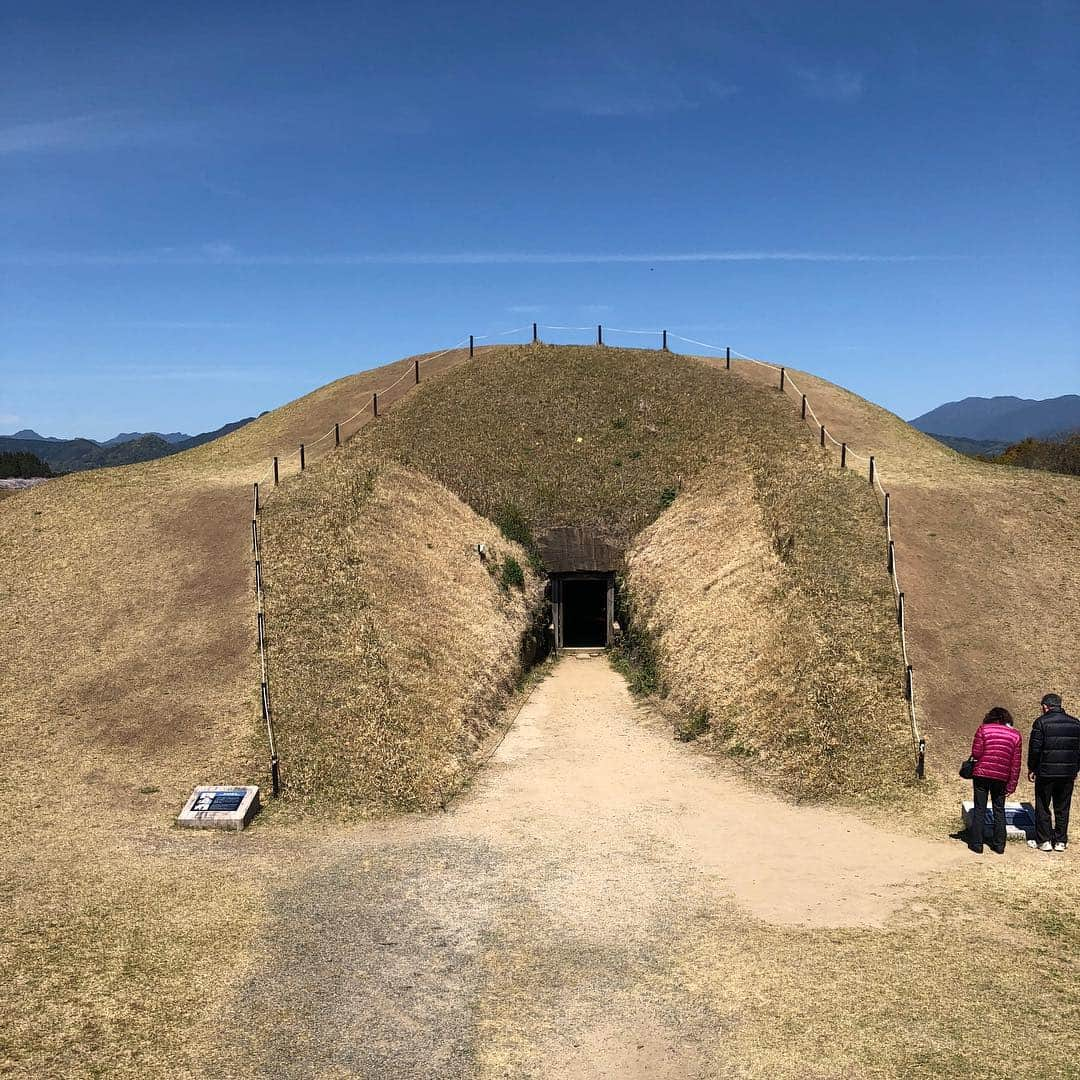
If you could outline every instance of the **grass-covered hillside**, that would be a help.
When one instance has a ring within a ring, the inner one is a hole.
[[[847,795],[899,781],[911,771],[910,738],[901,691],[901,664],[876,507],[867,485],[829,464],[783,395],[686,358],[651,351],[539,346],[492,349],[411,394],[333,455],[274,495],[264,517],[272,665],[283,747],[304,746],[289,768],[298,789],[332,791],[345,801],[424,805],[442,797],[460,775],[469,717],[480,736],[518,662],[517,642],[531,618],[514,589],[463,554],[472,537],[523,562],[543,529],[567,523],[592,528],[631,554],[622,594],[631,665],[647,686],[669,697],[717,746],[808,797]]]

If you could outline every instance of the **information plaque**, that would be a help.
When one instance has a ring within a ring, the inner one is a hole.
[[[217,828],[241,831],[259,809],[259,787],[252,785],[242,786],[200,786],[195,788],[177,819],[179,825],[188,827]]]

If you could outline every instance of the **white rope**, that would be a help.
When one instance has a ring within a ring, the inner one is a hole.
[[[603,326],[603,333],[614,333],[649,336],[662,336],[663,330],[622,329],[606,326]]]
[[[729,347],[714,345],[703,342],[680,335],[669,331],[669,337],[681,341],[696,345],[705,348],[717,351],[724,351]]]
[[[507,330],[490,332],[483,335],[473,335],[473,341],[487,340],[494,338],[508,337],[515,334],[524,332],[531,329],[531,323],[520,327],[512,328]]]
[[[596,326],[563,326],[548,324],[537,325],[539,329],[567,331],[595,331]]]

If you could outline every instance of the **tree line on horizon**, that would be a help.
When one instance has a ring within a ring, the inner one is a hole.
[[[57,475],[48,464],[36,455],[28,451],[16,451],[14,452],[0,452],[0,479],[13,479],[50,478]]]

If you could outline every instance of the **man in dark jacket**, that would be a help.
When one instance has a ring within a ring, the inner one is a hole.
[[[1080,769],[1080,721],[1063,711],[1061,695],[1050,693],[1042,697],[1042,714],[1034,723],[1029,744],[1028,762],[1029,778],[1035,785],[1035,820],[1036,838],[1028,843],[1044,851],[1065,851],[1068,841],[1068,824],[1074,783]],[[1053,804],[1053,822],[1049,811]]]

